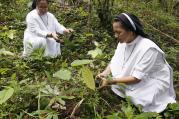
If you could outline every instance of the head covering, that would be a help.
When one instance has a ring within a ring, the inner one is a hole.
[[[148,35],[144,33],[143,27],[141,23],[140,24],[140,20],[134,15],[129,13],[122,13],[120,14],[114,18],[114,21],[119,21],[123,26],[126,30],[129,30],[137,34],[138,35],[140,35],[144,37],[147,37]]]
[[[36,9],[37,3],[41,0],[34,0],[32,1],[31,10],[32,10]],[[46,0],[47,2],[49,1],[47,0]]]
[[[33,0],[32,2],[31,9],[32,10],[36,9],[36,4],[37,0]]]

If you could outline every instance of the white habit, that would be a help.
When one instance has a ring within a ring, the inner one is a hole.
[[[33,51],[34,50],[39,48],[43,48],[45,49],[44,56],[52,57],[52,58],[56,57],[61,54],[60,45],[60,43],[58,43],[52,38],[46,38],[47,34],[53,32],[57,32],[63,34],[63,32],[66,28],[59,23],[58,22],[54,15],[48,12],[44,15],[40,16],[39,15],[36,9],[34,10],[33,10],[29,13],[28,14],[26,18],[27,27],[24,33],[24,38],[23,42],[24,46],[23,57],[28,57]]]
[[[112,90],[118,95],[122,97],[129,96],[131,97],[131,101],[136,105],[138,105],[142,106],[142,110],[145,112],[161,112],[166,108],[168,103],[175,103],[175,94],[173,86],[173,72],[171,68],[165,59],[165,55],[164,53],[155,43],[148,39],[141,36],[138,36],[133,42],[129,43],[119,43],[110,64],[111,71],[114,78],[119,78],[127,76],[131,76],[135,77],[140,80],[141,80],[139,83],[128,85],[124,89],[124,91],[121,91],[121,86],[117,85],[112,85]]]

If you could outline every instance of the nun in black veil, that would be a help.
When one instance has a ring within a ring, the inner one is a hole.
[[[34,0],[32,1],[31,10],[34,10],[36,7],[36,1],[38,0]]]
[[[144,32],[143,27],[139,20],[135,15],[128,13],[122,13],[114,18],[113,27],[116,39],[119,41],[118,45],[114,55],[111,60],[107,68],[101,73],[97,75],[97,80],[101,81],[101,88],[108,85],[111,85],[112,91],[121,97],[125,98],[126,96],[130,96],[132,102],[136,105],[141,105],[143,112],[156,112],[160,113],[166,108],[169,103],[175,103],[175,92],[173,86],[173,73],[172,69],[167,62],[165,58],[165,54],[154,42],[147,38],[147,36]],[[106,77],[112,72],[113,80],[107,80]],[[122,83],[126,84],[125,88],[119,84]]]
[[[74,31],[72,30],[74,29],[64,27],[64,26],[60,24],[54,15],[48,11],[49,0],[33,0],[32,6],[32,10],[27,14],[26,19],[26,24],[27,26],[25,31],[24,32],[24,37],[23,42],[24,48],[23,52],[22,57],[25,58],[29,57],[33,52],[33,51],[37,49],[42,48],[44,49],[44,57],[47,57],[56,58],[56,57],[61,55],[61,50],[60,46],[62,42],[63,44],[63,40],[59,39],[59,35],[64,34],[68,34]]]

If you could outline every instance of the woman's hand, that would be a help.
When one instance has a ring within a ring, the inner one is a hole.
[[[53,32],[51,33],[52,37],[53,38],[57,41],[60,39],[58,37],[60,36],[55,32]]]
[[[98,88],[102,88],[108,85],[108,80],[105,78],[101,78],[102,82],[100,87]]]
[[[96,84],[99,89],[103,89],[101,88],[108,86],[108,80],[104,77],[107,77],[105,75],[101,73],[102,74],[98,74],[96,77],[96,83],[98,84]]]
[[[59,37],[57,33],[55,32],[51,32],[53,33],[48,33],[46,37],[53,38],[56,40],[58,40],[58,36]]]
[[[65,42],[61,39],[59,37],[58,33],[54,32],[53,31],[50,35],[50,37],[55,39],[56,41],[56,42],[60,43],[64,43]]]
[[[74,30],[70,28],[65,30],[64,29],[64,34],[68,34],[74,32]]]
[[[95,77],[98,78],[106,78],[107,76],[107,74],[106,74],[102,72],[102,73],[99,74]]]

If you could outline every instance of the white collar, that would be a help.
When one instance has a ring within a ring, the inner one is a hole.
[[[126,46],[130,46],[134,45],[138,42],[141,37],[139,34],[132,42],[128,43],[126,43]]]

